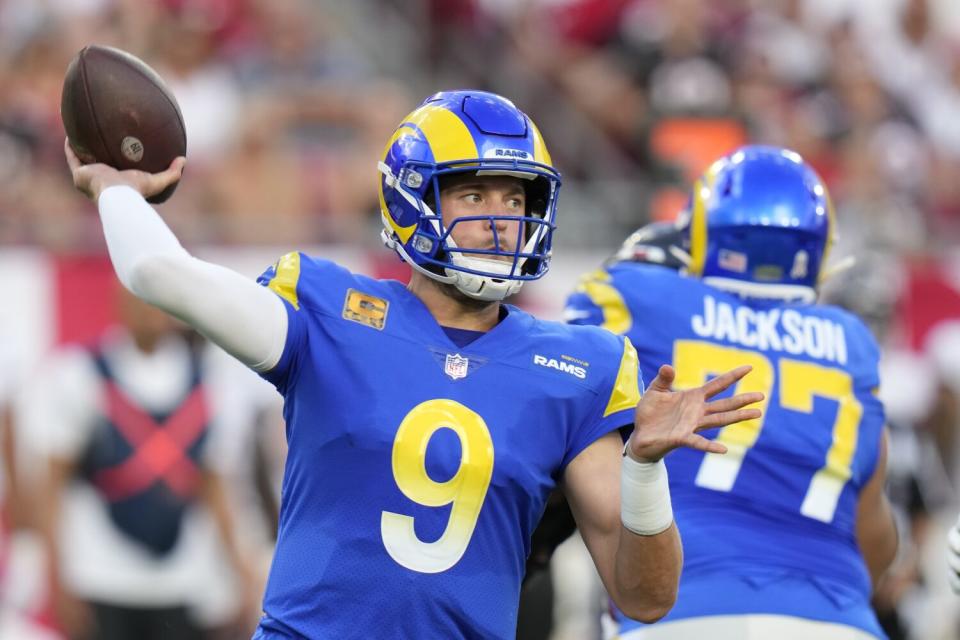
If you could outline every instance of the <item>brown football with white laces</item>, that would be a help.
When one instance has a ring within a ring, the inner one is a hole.
[[[64,81],[61,102],[61,116],[71,147],[84,164],[100,162],[121,170],[136,169],[152,173],[166,170],[175,157],[186,155],[186,133],[180,109],[172,93],[158,74],[137,57],[118,49],[90,44],[81,50],[68,67]],[[178,184],[174,184],[148,199],[152,203],[161,203],[171,196]]]

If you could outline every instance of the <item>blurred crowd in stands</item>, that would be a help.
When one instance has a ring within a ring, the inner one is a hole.
[[[94,42],[122,47],[146,59],[170,83],[180,103],[188,129],[189,180],[165,210],[188,241],[277,243],[353,241],[377,223],[373,163],[393,127],[418,96],[435,89],[472,86],[508,94],[540,124],[566,180],[560,242],[606,246],[648,217],[670,218],[682,204],[686,187],[708,160],[747,140],[793,147],[820,169],[860,244],[878,242],[911,252],[957,236],[960,184],[952,178],[960,162],[960,8],[948,0],[674,0],[369,0],[347,3],[311,0],[2,0],[0,10],[0,243],[34,243],[54,248],[81,248],[97,242],[69,185],[61,156],[60,89],[65,66],[83,45]]]
[[[67,63],[86,43],[118,46],[143,58],[167,80],[180,104],[187,127],[188,161],[183,185],[161,210],[185,244],[289,246],[338,243],[374,248],[379,223],[376,162],[393,128],[418,97],[440,89],[476,87],[508,95],[538,123],[564,179],[557,246],[609,252],[632,230],[651,219],[670,220],[683,207],[689,185],[711,160],[745,142],[780,144],[800,152],[825,177],[837,208],[841,239],[834,256],[856,255],[857,265],[836,278],[825,294],[867,318],[885,348],[884,395],[893,429],[890,488],[902,512],[902,559],[876,602],[895,638],[960,638],[942,570],[942,520],[956,518],[960,449],[960,265],[955,256],[960,234],[960,3],[952,0],[272,0],[0,0],[0,246],[31,246],[59,253],[103,251],[99,225],[90,223],[93,207],[74,194],[62,153],[59,92]]]

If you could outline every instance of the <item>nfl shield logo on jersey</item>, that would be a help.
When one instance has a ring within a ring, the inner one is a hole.
[[[444,372],[454,380],[463,378],[467,375],[468,369],[469,359],[458,354],[447,354],[446,356]]]

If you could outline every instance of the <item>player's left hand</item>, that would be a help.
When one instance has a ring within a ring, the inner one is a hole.
[[[633,433],[628,441],[627,454],[639,462],[655,462],[677,447],[687,447],[715,453],[727,453],[724,444],[700,436],[699,431],[761,417],[761,410],[754,408],[746,409],[742,407],[764,400],[764,394],[757,392],[745,393],[714,401],[709,400],[737,382],[751,371],[751,366],[742,366],[727,372],[694,389],[676,391],[671,388],[676,374],[671,366],[663,365],[637,405]]]
[[[960,517],[957,522],[950,530],[947,538],[948,546],[948,552],[949,578],[952,589],[956,594],[960,595]]]

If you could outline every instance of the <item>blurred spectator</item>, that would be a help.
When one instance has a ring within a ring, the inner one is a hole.
[[[193,162],[201,166],[222,161],[225,155],[225,149],[235,132],[241,107],[241,94],[229,67],[217,56],[215,33],[207,23],[177,19],[177,15],[167,14],[154,27],[153,41],[156,47],[151,53],[151,63],[165,80],[176,97],[183,116],[188,144],[188,152]]]
[[[259,570],[239,544],[219,469],[217,437],[225,437],[223,419],[238,417],[206,373],[198,350],[174,326],[170,318],[118,288],[122,325],[108,332],[92,348],[67,351],[52,361],[31,400],[26,426],[42,440],[49,462],[47,486],[41,502],[52,595],[57,619],[71,638],[207,638],[211,612],[223,623],[227,615],[233,615],[238,633],[249,633],[259,613]],[[233,575],[219,565],[228,559]],[[214,527],[219,534],[219,545],[215,542]]]
[[[8,532],[22,524],[25,515],[22,502],[23,495],[18,485],[18,475],[16,471],[16,449],[12,413],[12,401],[14,389],[18,382],[12,375],[17,369],[6,338],[0,344],[0,583],[5,575],[6,555],[9,545]]]
[[[259,36],[236,59],[237,76],[245,93],[253,100],[238,129],[239,148],[249,150],[250,159],[221,165],[218,208],[242,235],[231,234],[231,239],[262,238],[264,243],[312,237],[329,241],[356,240],[364,236],[378,204],[371,196],[375,176],[371,171],[397,120],[412,107],[410,95],[391,82],[377,78],[355,41],[345,37],[333,12],[302,0],[280,3],[257,0],[250,4]],[[271,179],[249,182],[244,174],[261,171],[272,164],[266,175],[273,176],[274,189],[269,189]],[[265,217],[264,210],[284,216],[285,224]],[[249,215],[234,218],[233,206]],[[259,225],[250,218],[259,214],[265,220]]]
[[[934,358],[910,349],[902,325],[905,319],[899,314],[898,302],[903,299],[908,282],[890,246],[874,239],[874,246],[859,245],[857,264],[849,271],[839,276],[827,287],[828,300],[857,312],[873,331],[883,349],[881,364],[881,393],[890,429],[890,451],[887,489],[897,516],[901,544],[898,557],[874,593],[874,606],[884,629],[892,640],[937,639],[952,638],[959,622],[957,607],[943,606],[947,585],[943,569],[940,519],[956,510],[956,494],[952,488],[951,472],[957,420],[956,395],[945,382],[949,377],[937,362],[956,350],[945,340],[934,340],[939,344],[931,351],[943,354]],[[851,245],[847,242],[842,252],[850,251]],[[875,228],[867,225],[863,229],[868,233]],[[941,562],[932,562],[939,555]]]
[[[280,3],[263,0],[249,0],[250,21],[257,26],[255,34],[242,50],[233,52],[238,79],[245,92],[291,98],[295,101],[298,96],[311,92],[319,84],[356,86],[364,84],[375,72],[357,49],[357,43],[348,37],[332,14],[324,10],[322,4],[298,0],[290,0]]]
[[[17,371],[16,360],[13,356],[12,344],[5,339],[0,339],[0,638],[31,640],[55,640],[56,634],[43,628],[28,612],[20,610],[16,583],[9,570],[12,545],[12,536],[15,530],[31,523],[26,520],[28,513],[24,502],[25,496],[18,483],[17,462],[17,453],[12,419],[11,402],[17,381],[12,374]]]
[[[595,202],[605,223],[558,236],[559,242],[601,245],[642,223],[635,213],[640,207],[663,219],[672,215],[689,178],[702,170],[702,160],[744,142],[784,144],[810,157],[836,193],[839,208],[866,209],[875,202],[847,205],[842,189],[864,172],[862,156],[878,155],[880,177],[896,195],[894,208],[922,221],[908,246],[921,246],[930,224],[942,240],[960,237],[960,200],[948,176],[960,166],[960,131],[953,116],[960,91],[960,12],[947,0],[797,0],[709,2],[702,0],[532,0],[522,3],[485,0],[350,3],[250,0],[50,0],[42,3],[8,0],[0,5],[0,78],[6,87],[0,105],[0,242],[35,242],[55,248],[96,244],[76,221],[59,162],[47,162],[59,153],[61,130],[57,112],[59,86],[66,63],[81,45],[94,40],[127,48],[157,67],[175,89],[187,123],[191,179],[165,209],[186,241],[226,242],[355,241],[374,220],[376,205],[369,196],[384,133],[410,105],[407,90],[467,83],[518,96],[556,142],[555,159],[564,169],[568,204]],[[403,90],[385,77],[404,77]],[[249,188],[255,177],[259,200]]]
[[[265,104],[260,110],[247,109],[233,139],[224,150],[224,161],[207,173],[210,211],[217,212],[218,238],[233,243],[255,236],[263,244],[278,244],[296,237],[314,237],[316,231],[312,214],[316,210],[311,201],[310,177],[307,167],[282,131],[290,120],[279,103],[275,108]]]

